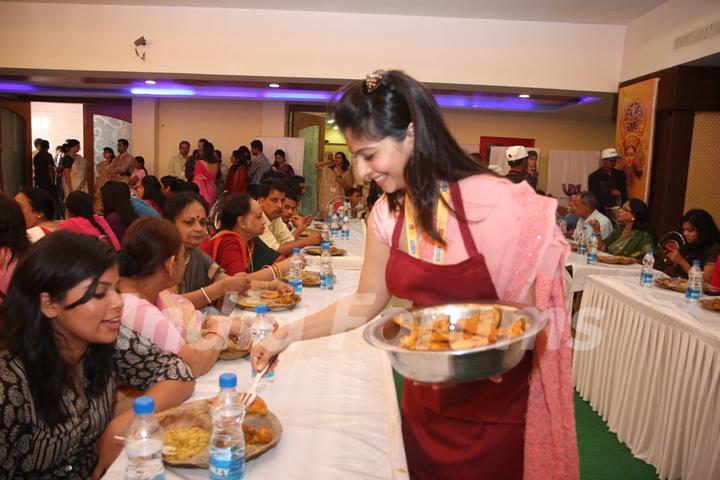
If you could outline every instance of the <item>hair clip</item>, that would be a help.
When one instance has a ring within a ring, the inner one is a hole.
[[[383,70],[377,70],[370,74],[365,76],[364,87],[365,93],[369,94],[374,92],[383,82],[386,72]]]

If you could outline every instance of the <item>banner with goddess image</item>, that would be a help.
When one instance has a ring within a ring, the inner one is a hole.
[[[654,78],[619,88],[615,146],[620,156],[616,168],[623,170],[626,174],[628,197],[640,199],[647,203],[649,195],[649,187],[652,158],[652,150],[654,130],[658,79]]]

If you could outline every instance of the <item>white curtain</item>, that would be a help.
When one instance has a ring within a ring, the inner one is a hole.
[[[574,192],[585,191],[588,187],[587,181],[588,175],[599,168],[600,158],[600,151],[566,150],[550,150],[549,155],[548,177],[547,182],[547,192],[559,199],[562,203],[567,204],[568,194]]]
[[[281,149],[285,151],[287,161],[293,168],[297,175],[303,175],[304,149],[304,139],[300,138],[282,137],[255,137],[263,143],[263,152],[271,163],[274,163],[274,150]]]

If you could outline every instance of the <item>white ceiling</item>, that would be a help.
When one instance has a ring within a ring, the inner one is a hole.
[[[442,17],[475,18],[616,25],[625,25],[669,0],[444,0],[440,1],[436,0],[42,0],[42,3],[54,3],[136,5],[225,8],[334,12]]]

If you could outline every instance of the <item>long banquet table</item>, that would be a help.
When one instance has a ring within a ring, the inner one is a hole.
[[[653,287],[642,288],[632,279],[593,277],[586,278],[578,320],[573,365],[574,383],[581,396],[605,419],[610,429],[630,448],[634,455],[655,466],[661,478],[720,479],[720,314],[686,303],[682,294]]]
[[[273,383],[258,393],[266,400],[270,410],[277,415],[283,426],[282,438],[276,447],[246,464],[246,479],[408,479],[399,413],[391,368],[386,354],[370,346],[362,339],[362,328],[349,332],[331,337],[296,343],[281,355]],[[355,291],[361,273],[356,269],[335,268],[336,283],[334,291],[322,291],[317,288],[304,288],[302,303],[291,311],[271,313],[282,325],[319,310],[339,298]],[[198,378],[195,391],[189,401],[207,398],[217,394],[219,373],[232,372],[238,375],[238,390],[247,390],[252,380],[249,359],[220,361],[206,374]],[[350,256],[362,255],[364,225],[354,223],[350,240],[336,240],[336,246],[347,249]],[[207,479],[208,470],[178,468],[167,468],[166,479]],[[127,461],[123,451],[104,478],[122,478]]]

